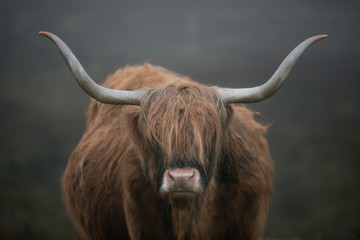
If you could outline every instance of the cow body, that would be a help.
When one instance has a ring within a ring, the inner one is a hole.
[[[82,239],[258,239],[261,234],[272,189],[272,177],[273,171],[267,143],[263,136],[267,128],[254,121],[251,110],[222,102],[216,91],[165,69],[147,64],[140,66],[126,67],[117,71],[106,80],[104,86],[112,89],[135,90],[141,88],[151,88],[139,106],[102,104],[92,99],[89,107],[86,131],[77,147],[72,154],[63,177],[63,193],[67,209]],[[167,169],[183,169],[194,168],[199,174],[199,189],[196,194],[183,192],[173,194],[163,193],[159,190],[164,186],[164,175]]]

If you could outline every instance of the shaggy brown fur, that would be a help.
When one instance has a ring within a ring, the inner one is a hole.
[[[104,87],[116,89],[134,90],[140,88],[152,88],[143,99],[141,106],[126,106],[108,105],[92,100],[88,112],[88,120],[85,134],[71,156],[63,178],[63,195],[70,215],[80,235],[84,239],[258,239],[261,234],[272,189],[272,166],[266,141],[263,136],[266,128],[255,122],[253,118],[254,113],[247,109],[225,104],[215,90],[159,67],[145,64],[141,66],[126,67],[117,71],[106,80]],[[174,162],[185,160],[202,169],[207,182],[204,193],[195,197],[184,195],[174,198],[169,198],[159,193],[159,182],[165,169],[171,167]]]

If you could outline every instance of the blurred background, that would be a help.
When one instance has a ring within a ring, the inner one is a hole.
[[[269,78],[287,54],[300,42],[313,35],[328,34],[328,38],[313,45],[301,58],[286,82],[277,94],[264,102],[246,106],[261,113],[260,122],[272,125],[267,134],[275,167],[274,191],[264,234],[265,239],[360,239],[360,60],[360,1],[311,0],[233,1],[223,0],[189,1],[97,1],[1,0],[0,7],[0,231],[1,239],[78,239],[62,203],[60,180],[70,154],[82,136],[85,126],[85,112],[90,99],[76,83],[55,46],[47,39],[37,34],[41,30],[53,32],[62,38],[72,49],[90,75],[100,83],[110,73],[128,64],[140,64],[146,61],[185,75],[202,83],[227,87],[249,87],[261,84]]]

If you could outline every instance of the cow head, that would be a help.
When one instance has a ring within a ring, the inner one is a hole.
[[[180,195],[195,196],[204,192],[214,172],[221,152],[221,141],[228,114],[226,105],[217,92],[211,88],[203,88],[193,85],[171,86],[161,89],[150,90],[144,95],[139,112],[135,118],[132,129],[135,137],[136,144],[139,148],[141,166],[145,174],[150,177],[152,183],[162,195],[175,197]]]
[[[192,84],[181,86],[171,86],[161,89],[141,89],[133,91],[117,90],[105,88],[95,83],[87,74],[77,59],[63,41],[53,34],[46,32],[39,33],[51,39],[59,49],[75,78],[84,91],[94,98],[101,102],[109,104],[120,104],[141,105],[140,110],[132,120],[132,132],[139,151],[140,164],[144,174],[149,177],[151,184],[164,196],[176,199],[186,196],[200,196],[205,192],[217,166],[221,150],[223,136],[229,114],[228,103],[248,103],[261,101],[273,95],[280,87],[303,52],[316,41],[326,37],[326,35],[315,36],[304,41],[288,55],[271,78],[263,85],[251,88],[233,89],[210,87],[198,87],[198,85]]]

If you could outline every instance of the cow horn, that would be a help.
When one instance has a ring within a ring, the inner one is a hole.
[[[310,46],[317,41],[327,37],[327,35],[318,35],[307,39],[297,46],[284,60],[273,75],[267,82],[262,85],[256,87],[248,88],[235,89],[225,88],[219,88],[218,90],[223,100],[228,103],[253,103],[262,101],[272,96],[281,86],[291,71],[296,62],[305,51]]]
[[[87,94],[99,101],[103,103],[119,105],[140,105],[142,99],[144,95],[146,90],[142,89],[137,90],[133,91],[120,90],[116,90],[103,87],[94,82],[88,75],[78,60],[67,45],[59,38],[55,35],[51,33],[42,31],[38,33],[49,38],[56,45],[63,57],[73,75],[80,86]]]

